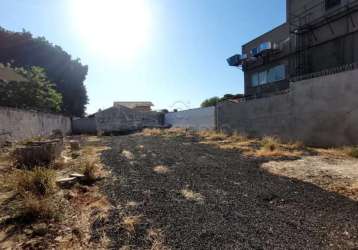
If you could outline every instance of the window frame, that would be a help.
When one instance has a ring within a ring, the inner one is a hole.
[[[287,79],[286,65],[284,64],[280,64],[265,70],[256,72],[251,75],[251,87],[257,87],[263,85],[282,81]]]
[[[268,83],[269,83],[268,80],[268,72],[269,71],[266,70],[258,72],[259,79],[258,80],[258,85],[264,85]]]
[[[259,74],[257,73],[255,73],[251,75],[251,85],[252,87],[256,87],[259,86]]]

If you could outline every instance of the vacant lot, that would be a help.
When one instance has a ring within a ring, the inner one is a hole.
[[[158,132],[104,138],[100,139],[108,147],[101,155],[102,161],[111,172],[110,176],[102,183],[102,189],[112,203],[112,207],[107,216],[97,217],[92,224],[92,241],[100,241],[106,237],[109,248],[138,249],[358,249],[358,208],[357,197],[358,169],[356,160],[326,151],[321,152],[310,149],[298,149],[300,146],[287,146],[285,151],[277,150],[275,145],[269,145],[266,151],[260,149],[260,144],[254,141],[239,141],[234,144],[219,136],[214,136],[209,140],[187,134],[169,135]]]

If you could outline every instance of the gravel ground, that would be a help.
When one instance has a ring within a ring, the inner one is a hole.
[[[92,227],[94,240],[101,233],[105,234],[109,241],[109,248],[118,249],[122,247],[130,249],[315,249],[358,249],[358,202],[337,194],[326,191],[312,184],[282,176],[274,175],[262,169],[261,165],[270,159],[247,157],[236,151],[219,149],[209,145],[200,144],[190,138],[175,138],[145,137],[139,134],[107,138],[110,149],[102,153],[102,160],[112,172],[112,176],[106,180],[102,188],[109,197],[114,207],[107,218],[96,220]],[[124,223],[126,218],[137,218],[131,223]]]

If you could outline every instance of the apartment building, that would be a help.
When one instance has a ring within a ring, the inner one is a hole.
[[[317,76],[324,74],[330,74],[356,68],[358,60],[358,0],[286,0],[287,12],[287,19],[285,23],[262,35],[242,46],[242,53],[231,57],[227,60],[230,66],[240,67],[244,71],[245,87],[245,96],[259,97],[285,90],[289,88],[289,82]]]

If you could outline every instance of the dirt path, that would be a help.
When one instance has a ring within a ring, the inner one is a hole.
[[[263,164],[261,167],[271,173],[296,179],[314,184],[328,191],[340,193],[358,202],[358,159],[349,159],[335,158],[319,155],[317,156],[309,156],[296,160],[283,162],[281,161],[271,161]]]
[[[126,136],[113,137],[108,141],[110,149],[102,153],[102,160],[112,172],[112,176],[107,180],[102,188],[108,195],[114,206],[110,213],[109,217],[96,220],[92,227],[93,240],[98,240],[103,232],[108,239],[110,248],[137,249],[314,249],[358,249],[358,203],[352,199],[322,189],[315,185],[295,179],[276,175],[262,168],[262,164],[269,161],[266,159],[243,156],[237,151],[219,149],[209,145],[200,144],[189,138],[173,138],[147,137],[138,134]]]

